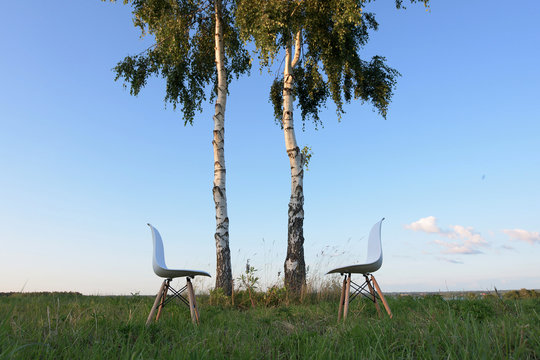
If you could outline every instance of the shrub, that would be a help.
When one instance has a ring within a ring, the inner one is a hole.
[[[287,305],[289,304],[289,299],[287,289],[284,287],[273,286],[264,293],[263,297],[264,305],[268,307],[271,306],[279,306],[284,304]]]
[[[209,304],[215,306],[219,306],[224,307],[230,305],[231,301],[230,302],[230,297],[226,296],[223,289],[221,288],[215,288],[217,289],[210,290],[209,300]]]
[[[507,300],[527,299],[534,298],[540,298],[540,293],[535,290],[530,290],[523,288],[518,291],[519,290],[514,290],[508,291],[503,294],[503,298]]]

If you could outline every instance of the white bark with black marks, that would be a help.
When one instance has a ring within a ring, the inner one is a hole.
[[[297,32],[295,42],[295,49],[294,58],[292,58],[292,45],[289,43],[286,49],[284,76],[283,101],[283,114],[282,119],[286,150],[289,158],[291,170],[291,195],[288,210],[288,239],[287,254],[284,266],[285,282],[285,286],[292,292],[296,294],[300,293],[306,281],[306,274],[303,245],[304,243],[303,231],[304,211],[303,207],[304,203],[303,188],[303,163],[302,154],[296,140],[294,128],[293,113],[293,97],[292,93],[293,81],[292,70],[297,63],[299,59],[301,47],[301,32]]]
[[[216,214],[216,230],[215,234],[216,250],[216,288],[222,288],[227,296],[232,294],[232,275],[229,242],[229,222],[227,210],[226,185],[226,173],[224,149],[224,121],[227,97],[227,76],[224,61],[223,32],[221,14],[221,1],[217,0],[215,4],[215,58],[218,82],[217,87],[217,94],[215,107],[213,139],[214,165],[213,198],[214,198]]]

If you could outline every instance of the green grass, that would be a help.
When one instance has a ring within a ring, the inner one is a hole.
[[[145,320],[154,299],[141,296],[109,297],[85,296],[73,294],[15,294],[10,296],[0,296],[0,359],[68,359],[91,358],[116,359],[231,359],[388,359],[540,359],[540,299],[503,300],[496,298],[453,300],[445,300],[440,296],[388,298],[389,304],[394,314],[393,320],[386,316],[379,318],[372,303],[356,300],[352,303],[346,324],[337,324],[337,302],[332,296],[324,298],[313,296],[305,298],[302,304],[251,307],[211,306],[207,297],[198,297],[202,323],[197,327],[191,324],[187,307],[173,304],[166,307],[159,322],[145,328]]]

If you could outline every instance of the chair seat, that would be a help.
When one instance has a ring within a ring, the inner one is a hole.
[[[373,263],[363,264],[351,265],[334,269],[329,271],[327,274],[338,273],[343,274],[352,273],[365,274],[369,273],[374,272],[380,268],[381,266],[380,261],[379,263],[378,261]]]
[[[154,271],[159,277],[173,279],[171,278],[184,277],[190,277],[192,278],[196,276],[204,276],[211,277],[211,275],[206,272],[197,270],[172,269],[165,269],[160,267],[158,268],[154,268]]]

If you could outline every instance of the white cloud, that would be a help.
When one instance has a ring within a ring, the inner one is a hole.
[[[452,259],[441,257],[436,258],[439,260],[444,261],[455,264],[463,264],[463,261],[455,259]]]
[[[488,246],[488,242],[484,239],[480,233],[475,232],[473,228],[460,225],[454,225],[447,229],[441,229],[436,223],[437,219],[433,216],[428,216],[405,226],[405,228],[415,231],[420,231],[432,234],[436,234],[450,239],[450,241],[436,240],[433,242],[445,249],[441,253],[448,254],[479,254],[483,252],[477,248]]]
[[[429,217],[422,218],[417,221],[407,225],[405,225],[405,228],[408,229],[415,231],[420,231],[428,233],[441,233],[441,229],[437,226],[436,222],[436,218],[433,216],[427,216]]]
[[[434,243],[446,248],[443,252],[445,254],[478,254],[483,253],[479,250],[474,248],[474,244],[466,241],[458,243],[439,240],[435,240]]]
[[[513,240],[522,241],[529,243],[529,244],[540,243],[540,233],[538,232],[530,232],[525,230],[519,229],[514,229],[512,230],[508,229],[504,229],[506,230],[501,230],[505,233]]]
[[[468,243],[477,245],[482,246],[487,246],[487,241],[478,233],[476,233],[472,227],[464,227],[460,225],[456,225],[452,226],[451,225],[452,231],[447,231],[448,237],[453,238],[465,239],[465,242]]]

